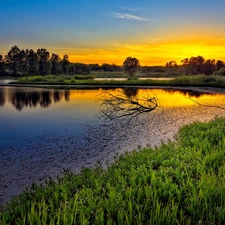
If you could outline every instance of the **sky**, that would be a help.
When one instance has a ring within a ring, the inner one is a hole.
[[[225,0],[219,0],[210,1],[204,0],[191,0],[187,1],[175,0],[113,0],[109,1],[105,0],[0,0],[0,14],[1,18],[0,33],[0,54],[5,56],[12,46],[16,45],[21,49],[31,49],[36,50],[40,48],[46,48],[51,54],[55,53],[61,56],[68,53],[70,62],[92,63],[96,63],[100,64],[105,63],[122,65],[126,57],[130,56],[139,59],[141,65],[164,65],[169,61],[174,60],[179,64],[182,59],[200,55],[207,59],[225,60]]]

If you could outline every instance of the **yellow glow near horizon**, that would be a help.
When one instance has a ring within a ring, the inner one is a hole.
[[[186,38],[182,40],[165,40],[155,39],[155,41],[150,43],[138,44],[125,44],[113,43],[107,47],[99,48],[79,48],[67,49],[63,54],[68,54],[71,62],[92,63],[96,63],[100,64],[105,63],[121,65],[126,57],[130,56],[135,57],[139,60],[141,65],[165,65],[169,60],[174,60],[180,65],[181,60],[195,56],[202,56],[206,59],[212,59],[221,60],[225,61],[225,39],[221,38],[207,39],[203,38],[191,39]]]
[[[203,103],[207,105],[209,102],[214,101],[219,99],[223,99],[223,95],[217,94],[209,95],[211,94],[203,94],[199,97],[189,96],[188,93],[181,93],[183,92],[177,90],[173,90],[153,89],[138,89],[138,93],[137,97],[139,98],[148,97],[153,97],[155,96],[158,100],[160,105],[165,108],[170,107],[186,107],[195,106],[193,105],[199,106],[194,102],[195,101]],[[88,103],[89,102],[90,104],[94,104],[93,107],[98,107],[96,103],[99,99],[103,97],[102,93],[108,91],[106,90],[99,89],[97,90],[71,90],[70,93],[70,100],[73,104],[74,103],[78,101],[84,103],[84,105]],[[112,90],[109,90],[110,94],[115,95],[121,94],[121,89],[116,89]],[[101,101],[99,101],[99,104],[101,104]],[[195,100],[193,101],[191,99]]]

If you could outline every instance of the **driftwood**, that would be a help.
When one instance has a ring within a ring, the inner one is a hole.
[[[97,116],[99,119],[105,122],[109,122],[115,120],[126,119],[130,120],[140,115],[141,114],[150,112],[157,108],[158,104],[157,98],[155,97],[144,96],[138,97],[136,97],[135,93],[134,95],[130,94],[128,96],[126,88],[122,91],[119,91],[117,95],[113,95],[113,94],[107,92],[103,92],[100,97],[99,101],[101,101],[101,108],[99,113]]]

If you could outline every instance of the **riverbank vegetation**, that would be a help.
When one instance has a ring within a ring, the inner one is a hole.
[[[84,169],[78,174],[74,174],[65,169],[63,176],[56,179],[51,179],[44,185],[33,185],[30,190],[24,192],[0,210],[0,221],[1,225],[10,224],[120,224],[163,224],[177,225],[182,224],[225,224],[225,124],[225,118],[218,118],[207,123],[197,122],[181,128],[174,142],[163,144],[159,147],[139,149],[118,157],[106,170],[100,164],[93,169]]]
[[[225,75],[225,64],[222,60],[206,59],[202,56],[193,56],[190,58],[186,58],[179,62],[178,63],[172,60],[160,66],[156,66],[140,65],[138,59],[129,56],[120,65],[104,63],[100,65],[96,63],[94,64],[87,64],[79,62],[70,62],[68,55],[59,56],[58,54],[54,53],[51,54],[47,49],[41,48],[36,51],[32,49],[21,49],[15,45],[9,51],[5,56],[0,54],[0,76],[8,76],[19,77],[31,75],[33,76],[40,75],[47,75],[51,74],[56,75],[73,75],[77,74],[82,75],[86,75],[92,73],[109,73],[107,72],[117,73],[124,75],[124,71],[127,71],[129,75],[134,75],[133,70],[142,77],[157,76],[164,77],[182,75],[195,75],[200,74],[211,75],[216,74]],[[126,67],[131,65],[128,59],[136,59],[136,61],[131,61],[136,66],[128,71]]]
[[[225,77],[218,75],[213,75],[209,76],[205,75],[181,76],[177,76],[171,79],[147,79],[143,80],[137,77],[129,77],[123,80],[95,80],[95,77],[92,75],[76,75],[70,76],[62,75],[58,76],[50,75],[45,76],[29,76],[20,78],[15,84],[28,84],[41,85],[45,84],[53,85],[51,84],[60,85],[100,85],[105,86],[103,85],[116,86],[127,86],[125,85],[134,86],[169,86],[190,87],[188,86],[197,87],[225,87]]]

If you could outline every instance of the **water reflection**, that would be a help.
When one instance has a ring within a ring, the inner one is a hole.
[[[105,91],[101,93],[99,101],[101,102],[101,108],[99,113],[97,116],[101,121],[106,122],[117,121],[122,119],[128,121],[126,122],[130,122],[131,119],[136,118],[140,115],[145,113],[145,114],[150,112],[154,110],[158,107],[158,102],[156,97],[150,97],[150,96],[146,94],[142,96],[138,96],[138,89],[136,88],[125,88],[121,90],[118,90],[118,93],[114,94],[115,93]]]
[[[0,108],[2,105],[3,107],[5,103],[5,99],[3,89],[0,89]]]
[[[77,173],[82,168],[88,166],[94,166],[99,161],[106,165],[114,160],[115,155],[138,148],[136,146],[149,146],[153,147],[167,141],[173,137],[180,127],[191,122],[198,121],[207,121],[217,116],[225,116],[225,110],[220,107],[225,108],[225,93],[210,94],[206,93],[200,94],[195,94],[192,98],[194,92],[158,89],[138,89],[136,94],[134,90],[130,91],[122,89],[112,89],[106,91],[115,96],[119,91],[139,99],[142,96],[157,97],[161,106],[163,106],[163,114],[160,107],[150,113],[142,114],[138,120],[134,119],[128,124],[120,123],[100,123],[96,118],[96,114],[99,113],[101,103],[97,101],[100,94],[106,90],[100,89],[72,90],[68,91],[62,90],[52,90],[36,88],[0,87],[0,100],[2,107],[0,107],[0,122],[1,126],[0,135],[0,169],[5,189],[0,188],[0,199],[9,199],[12,195],[17,193],[33,182],[38,182],[50,176],[59,175],[61,168],[70,168]],[[205,107],[205,105],[210,106],[221,106],[219,107]],[[40,108],[49,106],[48,110]],[[16,107],[21,110],[16,112]]]
[[[177,93],[177,92],[181,93],[186,96],[191,97],[199,98],[200,97],[207,94],[208,95],[214,95],[211,93],[202,92],[198,91],[190,90],[185,90],[179,89],[181,90],[171,89],[165,89],[164,88],[165,92],[172,93]]]
[[[21,111],[25,108],[35,108],[38,106],[44,108],[46,108],[53,104],[59,103],[63,100],[67,102],[76,100],[77,101],[84,102],[86,98],[94,102],[99,98],[95,96],[105,92],[108,92],[114,95],[120,91],[126,98],[130,99],[134,98],[138,99],[143,96],[156,97],[160,101],[160,105],[164,107],[175,107],[183,105],[191,105],[195,104],[190,98],[205,100],[206,96],[215,96],[215,94],[197,91],[189,90],[163,89],[140,89],[132,87],[123,88],[119,89],[107,88],[102,88],[75,90],[62,90],[64,89],[56,90],[36,88],[20,88],[4,87],[0,89],[0,107],[5,107],[10,104],[13,105],[16,110]],[[89,108],[97,107],[98,106],[93,105]]]
[[[137,88],[129,87],[128,88],[124,88],[122,89],[124,94],[129,98],[136,97],[138,94],[138,89]]]
[[[34,108],[39,105],[40,107],[45,108],[49,107],[51,104],[55,103],[59,103],[63,99],[68,102],[70,99],[70,91],[66,90],[45,90],[39,89],[41,90],[35,89],[28,89],[24,88],[20,89],[15,88],[8,91],[7,90],[7,89],[2,88],[4,89],[0,89],[0,106],[4,106],[6,99],[17,109],[15,110],[21,111],[25,108]]]

